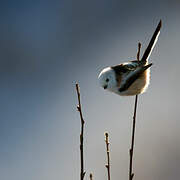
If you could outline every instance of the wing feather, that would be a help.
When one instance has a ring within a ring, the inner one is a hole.
[[[130,75],[127,75],[127,79],[126,77],[123,82],[122,82],[120,87],[119,90],[121,92],[127,90],[133,83],[134,82],[138,79],[141,74],[147,69],[152,66],[152,63],[148,64],[148,65],[137,68],[136,70],[128,74]]]

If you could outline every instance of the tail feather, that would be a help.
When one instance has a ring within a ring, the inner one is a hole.
[[[153,49],[158,39],[159,33],[160,35],[160,30],[162,26],[162,22],[161,19],[151,39],[148,46],[145,51],[141,60],[142,61],[148,61],[148,60]]]

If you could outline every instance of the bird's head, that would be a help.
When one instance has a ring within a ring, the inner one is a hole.
[[[109,90],[110,91],[114,91],[112,90],[116,87],[117,81],[116,83],[116,78],[115,73],[113,69],[109,67],[108,67],[104,69],[100,72],[100,73],[98,77],[100,86],[104,88],[105,89]]]

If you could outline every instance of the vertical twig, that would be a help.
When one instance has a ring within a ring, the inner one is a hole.
[[[140,59],[140,55],[141,43],[139,41],[138,46],[137,58],[138,62]]]
[[[89,178],[90,176],[90,180],[93,180],[93,177],[91,172]]]
[[[79,112],[80,113],[81,125],[80,141],[80,157],[81,167],[80,176],[80,180],[83,180],[85,175],[84,167],[84,163],[83,148],[83,140],[84,128],[84,124],[85,122],[83,118],[81,106],[80,93],[80,89],[78,84],[76,84],[76,88],[78,99],[78,104],[77,109]]]
[[[105,132],[105,138],[106,146],[107,160],[107,164],[104,166],[107,168],[108,176],[108,180],[110,180],[110,156],[109,143],[109,136],[107,132]]]
[[[136,95],[135,100],[134,111],[133,120],[132,135],[131,143],[131,147],[129,151],[130,158],[129,169],[129,180],[132,180],[134,176],[134,173],[132,172],[133,170],[133,157],[134,149],[135,133],[136,117],[137,105],[138,99],[138,95]],[[140,60],[140,55],[141,43],[138,43],[138,49],[137,56],[137,60]]]

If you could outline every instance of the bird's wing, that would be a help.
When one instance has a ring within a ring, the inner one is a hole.
[[[120,75],[125,74],[127,75],[129,73],[136,70],[138,67],[145,65],[144,62],[135,60],[133,61],[132,61],[121,64],[114,66],[110,67],[115,71],[115,73]]]
[[[151,39],[148,46],[145,51],[141,60],[142,61],[143,61],[147,62],[155,45],[158,39],[159,33],[160,35],[160,30],[162,25],[162,21],[160,19],[160,21]]]
[[[121,84],[120,89],[119,87],[119,92],[121,92],[127,90],[133,83],[133,81],[134,83],[136,79],[137,80],[142,73],[152,65],[152,63],[149,64],[145,66],[141,66],[137,68],[136,69],[136,70],[128,74],[126,78],[125,78]]]

